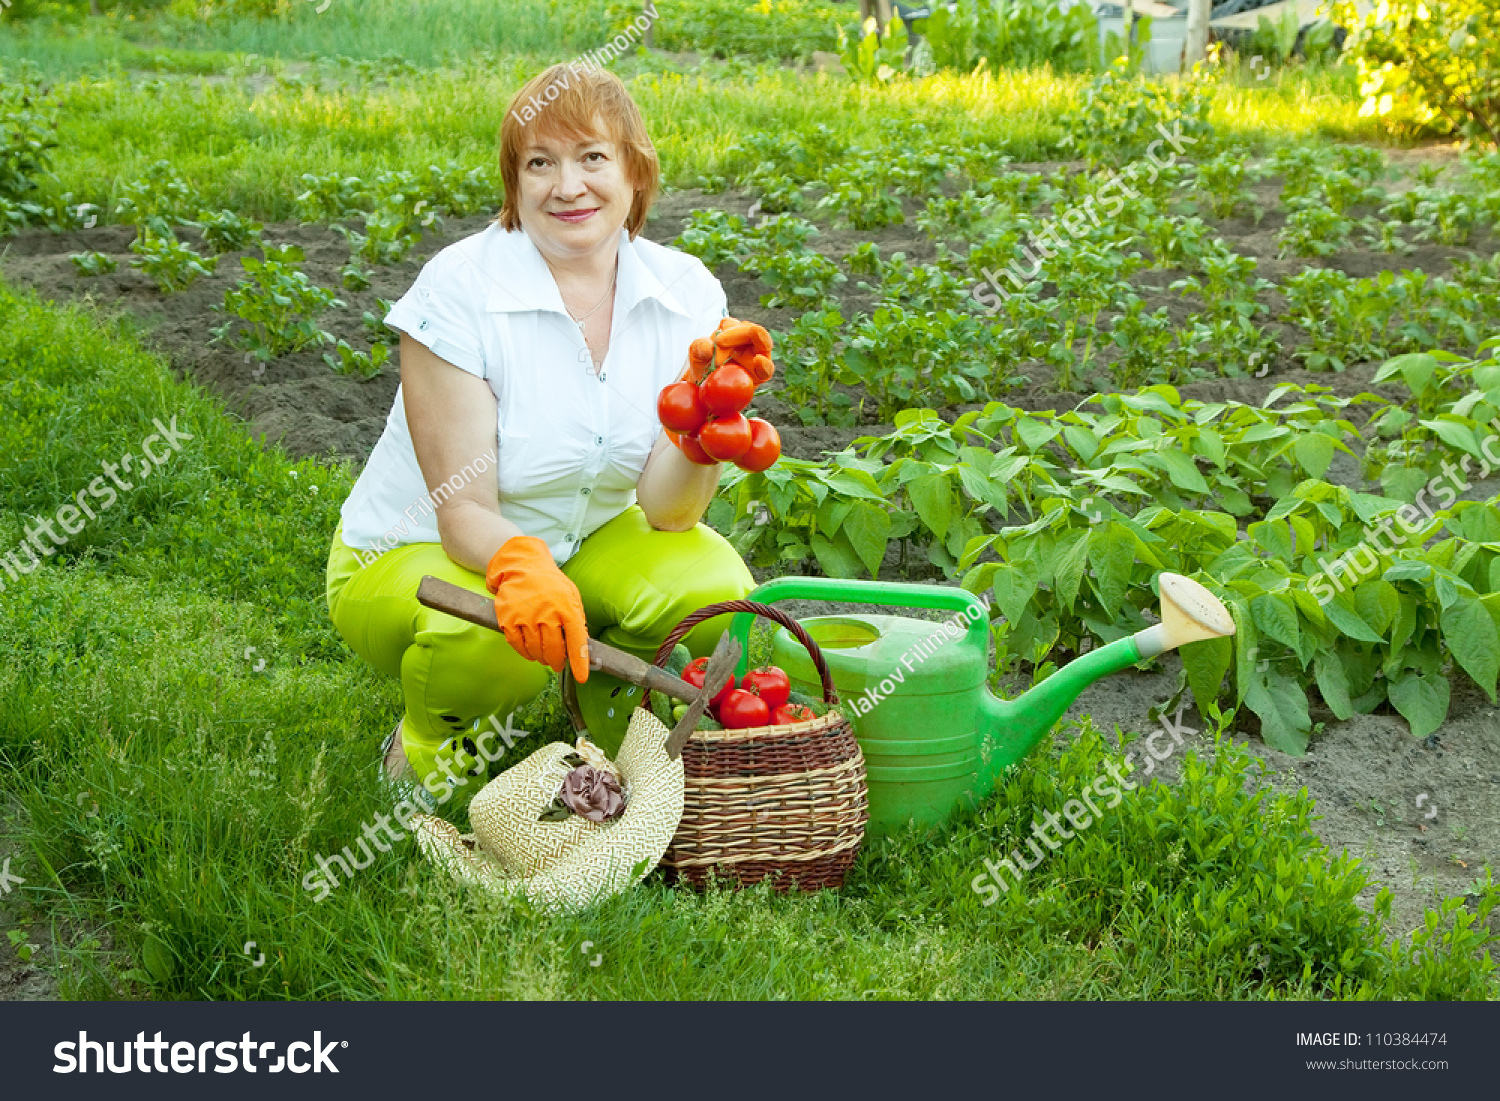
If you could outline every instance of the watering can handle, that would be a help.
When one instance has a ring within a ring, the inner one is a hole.
[[[837,601],[899,607],[916,607],[962,611],[975,609],[984,613],[976,616],[971,613],[967,633],[968,641],[983,654],[987,653],[989,625],[988,607],[975,594],[959,588],[914,583],[809,577],[778,577],[760,586],[744,599],[766,604],[787,600]],[[741,612],[733,617],[729,630],[732,637],[740,641],[742,648],[741,662],[735,673],[742,676],[748,659],[748,635],[753,616]]]

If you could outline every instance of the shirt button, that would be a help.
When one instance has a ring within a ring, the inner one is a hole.
[[[584,496],[588,496],[591,492],[589,488],[584,488],[579,492]]]
[[[599,377],[599,381],[604,382],[607,376],[601,372]]]
[[[604,442],[604,438],[601,436],[596,436],[596,445],[602,446]]]
[[[571,543],[574,541],[574,536],[570,533],[565,536],[566,542]]]

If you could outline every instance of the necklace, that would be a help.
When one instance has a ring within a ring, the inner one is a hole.
[[[564,302],[565,310],[578,327],[581,335],[586,336],[586,319],[597,311],[608,298],[613,291],[615,283],[616,273],[612,273],[611,281],[609,286],[601,297],[592,308],[580,317],[573,315]]]

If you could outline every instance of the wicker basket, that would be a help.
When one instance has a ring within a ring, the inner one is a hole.
[[[805,723],[727,730],[695,730],[682,752],[687,787],[682,821],[661,864],[669,875],[701,888],[714,876],[745,887],[770,877],[778,890],[839,887],[858,853],[869,815],[865,763],[850,724],[837,709]],[[655,660],[662,666],[680,640],[695,625],[722,614],[745,612],[768,618],[786,627],[806,647],[822,680],[825,701],[831,706],[837,703],[830,673],[817,645],[796,621],[776,608],[740,599],[708,605],[684,619],[664,641]],[[651,706],[647,691],[641,706]]]

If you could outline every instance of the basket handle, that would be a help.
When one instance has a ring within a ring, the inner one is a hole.
[[[786,628],[806,648],[822,682],[824,702],[832,706],[838,702],[830,671],[819,647],[798,621],[779,609],[750,600],[733,600],[710,604],[688,615],[669,634],[658,649],[654,664],[662,665],[667,661],[678,642],[694,627],[707,620],[726,613],[744,613],[769,619]],[[648,686],[643,693],[640,706],[649,707],[651,690]]]

